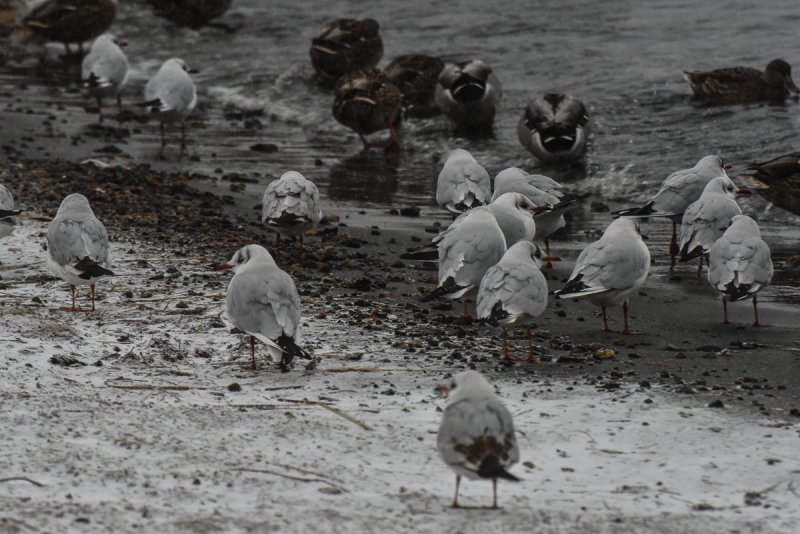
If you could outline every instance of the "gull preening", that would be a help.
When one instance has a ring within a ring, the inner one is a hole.
[[[719,156],[713,155],[707,155],[699,160],[694,167],[677,171],[671,174],[665,179],[656,195],[641,207],[626,209],[611,213],[613,215],[634,218],[663,217],[672,220],[672,236],[670,246],[670,255],[673,259],[679,252],[677,236],[677,225],[682,219],[686,208],[698,199],[708,183],[713,179],[720,176],[727,176],[725,171],[727,167]]]
[[[604,330],[612,333],[607,324],[606,307],[623,304],[624,328],[621,333],[630,334],[628,320],[628,300],[644,283],[650,270],[650,253],[639,232],[638,222],[628,218],[618,218],[608,226],[600,239],[587,246],[580,254],[566,285],[555,293],[559,299],[585,298],[602,309]]]
[[[478,163],[469,151],[458,148],[450,152],[438,176],[437,182],[436,199],[438,204],[453,213],[460,213],[477,206],[487,204],[492,197],[490,176],[483,166]]]
[[[55,217],[49,225],[47,233],[47,266],[49,271],[70,284],[72,299],[72,306],[64,311],[80,311],[76,306],[76,286],[89,285],[91,290],[91,311],[95,311],[95,284],[101,277],[115,275],[108,268],[108,235],[105,227],[95,216],[86,197],[80,194],[74,193],[64,198]]]
[[[255,338],[265,343],[272,359],[279,359],[281,371],[288,371],[294,357],[311,358],[309,354],[297,344],[301,341],[300,333],[301,317],[299,296],[292,278],[285,272],[279,268],[267,250],[259,245],[247,245],[236,252],[228,263],[220,265],[220,269],[232,269],[235,273],[226,291],[226,315],[235,326],[249,335],[252,361],[252,369],[256,370],[255,347]]]
[[[722,294],[722,300],[724,316],[724,323],[728,324],[726,301],[735,302],[749,298],[753,298],[754,320],[753,326],[760,326],[757,308],[757,293],[769,285],[773,275],[773,268],[769,246],[762,240],[759,227],[753,219],[745,215],[735,215],[727,230],[709,249],[709,266],[707,275],[709,283]]]
[[[518,124],[517,133],[521,145],[539,159],[545,162],[574,159],[583,153],[586,142],[586,129],[589,118],[584,104],[574,96],[556,93],[549,93],[532,100],[528,103]]]
[[[103,121],[102,98],[112,97],[116,98],[119,113],[122,114],[122,105],[120,91],[127,81],[129,65],[127,58],[119,46],[107,35],[102,35],[94,41],[89,52],[84,58],[82,64],[82,79],[90,94],[97,99],[99,122]]]
[[[548,299],[548,284],[540,269],[543,261],[547,259],[539,246],[527,241],[520,241],[509,248],[499,262],[488,270],[482,279],[478,292],[476,307],[477,318],[501,323],[503,334],[503,355],[500,359],[509,359],[507,333],[506,326],[525,325],[528,341],[528,361],[537,362],[533,349],[530,323],[545,310]]]
[[[383,56],[383,45],[379,32],[379,23],[373,19],[358,20],[354,19],[337,19],[327,23],[313,39],[309,52],[312,65],[317,74],[334,81],[344,75],[360,69],[375,67]]]
[[[314,228],[322,218],[322,214],[319,204],[319,191],[315,184],[296,171],[288,171],[268,185],[262,196],[262,221],[270,228],[276,231],[276,247],[281,234],[293,237],[299,237],[302,245],[303,236],[307,231]]]
[[[490,67],[481,60],[474,59],[466,62],[446,64],[440,73],[435,92],[435,101],[442,111],[458,128],[474,134],[485,134],[491,132],[497,107],[502,97],[502,86]]]
[[[748,67],[735,67],[723,68],[707,71],[683,72],[683,77],[688,83],[693,92],[694,97],[716,104],[740,104],[761,101],[769,101],[778,102],[782,101],[791,94],[800,94],[800,90],[792,80],[790,64],[781,59],[774,59],[768,63],[763,71]]]
[[[151,113],[158,113],[160,122],[161,143],[162,151],[166,144],[164,128],[166,123],[180,122],[181,132],[181,149],[186,148],[185,119],[195,108],[197,101],[196,87],[189,74],[195,72],[188,68],[183,60],[178,58],[171,58],[163,63],[156,75],[149,80],[145,87],[145,105]]]
[[[492,387],[481,374],[475,371],[465,371],[455,376],[449,385],[440,385],[436,390],[449,395],[449,401],[442,418],[437,437],[437,447],[440,457],[456,474],[455,496],[451,507],[459,509],[458,496],[461,476],[471,480],[491,479],[493,486],[493,499],[491,508],[497,509],[497,478],[513,481],[520,481],[517,477],[508,472],[509,468],[519,460],[519,451],[511,414],[495,395]]]
[[[743,194],[747,190],[740,189],[726,176],[721,176],[709,181],[699,199],[690,205],[685,211],[681,228],[681,236],[679,248],[680,261],[685,262],[699,257],[702,268],[702,259],[716,240],[724,233],[733,217],[742,213],[740,208],[735,199],[737,194]]]

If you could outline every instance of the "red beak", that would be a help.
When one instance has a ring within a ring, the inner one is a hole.
[[[738,196],[743,195],[748,195],[752,194],[751,191],[745,188],[738,188],[735,194]]]
[[[435,387],[434,391],[441,396],[446,398],[449,394],[449,390],[448,386],[443,384],[440,384]]]
[[[725,164],[723,168],[724,168],[724,170],[728,171],[734,168],[733,167],[731,164]]]
[[[216,269],[219,270],[225,270],[232,269],[233,267],[233,265],[226,263],[222,263],[218,265],[217,265]]]
[[[198,74],[199,72],[199,70],[194,68],[191,68],[186,71],[189,74]]]

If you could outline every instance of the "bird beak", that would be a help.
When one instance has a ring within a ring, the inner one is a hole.
[[[795,84],[791,78],[787,78],[785,82],[785,86],[787,90],[794,92],[796,94],[800,94],[800,90]]]
[[[226,270],[234,268],[232,267],[234,266],[228,263],[221,263],[216,266],[216,270]]]
[[[128,46],[128,42],[124,41],[116,41],[117,46],[121,48],[123,48]]]
[[[733,169],[733,166],[730,164],[726,164],[723,166],[724,170],[729,171]]]
[[[551,209],[551,206],[547,204],[542,204],[544,205],[540,205],[536,206],[531,210],[534,215],[543,213]]]
[[[200,72],[199,70],[194,68],[191,68],[186,71],[189,74],[197,74]]]
[[[447,398],[449,393],[449,389],[447,385],[443,384],[438,384],[434,389],[435,393],[436,393],[441,397]]]
[[[745,188],[740,188],[735,192],[736,196],[748,195],[752,194],[751,191]]]

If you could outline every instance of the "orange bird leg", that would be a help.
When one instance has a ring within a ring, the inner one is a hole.
[[[254,350],[255,352],[254,346],[255,348],[255,340],[254,336],[250,336],[250,343],[252,362],[252,370],[257,370],[255,355]]]
[[[757,305],[757,297],[754,293],[753,300],[754,314],[755,320],[753,324],[753,326],[758,327],[762,326],[759,322],[758,316]]]

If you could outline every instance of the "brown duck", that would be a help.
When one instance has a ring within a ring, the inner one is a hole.
[[[716,104],[737,104],[764,101],[780,102],[792,93],[799,94],[800,90],[792,80],[790,64],[781,59],[776,59],[769,62],[763,72],[749,67],[739,67],[725,68],[709,71],[683,72],[683,77],[689,84],[695,97]]]
[[[379,23],[372,19],[357,20],[353,19],[337,19],[327,24],[312,40],[310,55],[312,65],[317,73],[325,78],[335,80],[348,73],[361,69],[376,66],[383,54],[383,44],[379,34]]]
[[[442,60],[436,57],[415,54],[398,56],[384,69],[385,77],[400,89],[403,99],[403,106],[407,108],[424,108],[434,105],[433,99],[438,77],[444,66]]]
[[[800,152],[790,153],[765,162],[753,164],[746,167],[745,172],[739,176],[747,185],[773,204],[800,216]]]
[[[69,44],[78,43],[82,55],[84,42],[92,40],[106,31],[114,21],[116,6],[116,0],[44,0],[33,7],[23,20],[23,25],[36,34],[46,39],[63,43],[69,52]]]
[[[334,118],[342,124],[354,130],[360,137],[366,149],[376,146],[365,139],[365,135],[385,129],[389,129],[390,139],[385,148],[398,145],[394,125],[398,117],[401,107],[402,95],[397,86],[388,81],[384,73],[376,68],[368,68],[343,76],[336,85],[333,107]]]
[[[137,0],[141,3],[150,6],[156,14],[178,25],[196,29],[201,27],[224,14],[230,7],[232,0]]]

